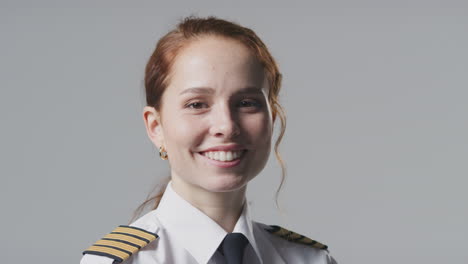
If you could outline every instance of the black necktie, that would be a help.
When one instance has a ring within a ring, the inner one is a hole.
[[[247,238],[241,233],[228,233],[220,246],[221,251],[223,254],[228,264],[242,264],[243,254],[245,248],[249,242]]]

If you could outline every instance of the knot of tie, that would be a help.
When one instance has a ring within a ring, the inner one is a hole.
[[[241,233],[228,233],[221,244],[220,248],[228,264],[241,264],[242,262],[244,250],[249,242],[247,238]]]

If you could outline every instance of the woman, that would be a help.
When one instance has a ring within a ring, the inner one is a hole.
[[[147,104],[142,113],[149,138],[160,151],[161,159],[168,160],[171,170],[171,178],[163,193],[152,200],[156,208],[128,226],[121,226],[86,250],[81,263],[195,263],[335,263],[324,245],[277,226],[269,226],[251,220],[245,196],[247,185],[264,167],[270,154],[273,123],[280,118],[282,129],[275,148],[278,159],[277,147],[284,131],[285,119],[278,101],[281,77],[275,61],[264,44],[253,31],[230,22],[212,17],[206,18],[188,17],[160,40],[146,67],[145,83]]]

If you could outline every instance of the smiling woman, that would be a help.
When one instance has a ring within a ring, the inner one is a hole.
[[[281,75],[275,61],[264,44],[252,30],[231,22],[212,17],[204,18],[188,17],[173,30],[160,39],[147,65],[145,80],[147,104],[142,112],[148,136],[155,146],[160,149],[161,157],[168,160],[171,172],[170,180],[159,194],[144,203],[153,203],[153,210],[127,226],[121,226],[86,250],[81,263],[184,263],[334,263],[325,245],[277,226],[270,226],[253,221],[250,217],[246,196],[247,185],[266,165],[271,149],[274,122],[278,119],[281,123],[281,132],[274,149],[281,164],[277,148],[285,128],[285,118],[277,99],[281,83]]]
[[[172,187],[185,199],[194,202],[196,207],[203,207],[206,198],[215,208],[225,208],[225,201],[235,202],[230,206],[236,209],[225,212],[229,214],[238,214],[242,206],[247,182],[260,172],[265,165],[270,151],[272,128],[272,119],[267,97],[269,86],[265,79],[262,67],[256,58],[252,56],[250,50],[239,42],[224,37],[214,36],[207,36],[193,41],[180,52],[172,67],[172,74],[168,82],[168,86],[163,93],[159,112],[152,106],[145,107],[144,116],[149,137],[156,146],[166,149],[171,167]],[[225,214],[216,213],[212,218],[227,230],[232,229],[235,223],[235,217],[224,218]],[[239,156],[236,160],[226,161],[225,157],[233,152],[238,152]],[[200,197],[204,197],[202,201],[198,201]],[[247,89],[244,87],[257,87]]]

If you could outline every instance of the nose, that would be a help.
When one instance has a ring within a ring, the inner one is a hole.
[[[229,139],[237,136],[240,134],[240,130],[238,117],[235,112],[230,109],[229,105],[222,105],[212,110],[210,134],[216,137],[225,138]]]

